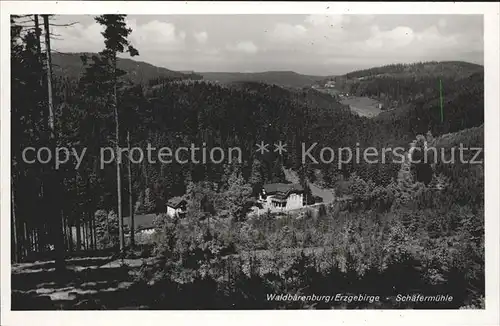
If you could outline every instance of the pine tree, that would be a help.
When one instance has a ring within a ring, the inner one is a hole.
[[[135,224],[134,217],[133,197],[132,182],[132,175],[131,162],[130,158],[127,159],[128,179],[129,203],[130,229],[130,244],[132,248],[135,246],[135,237],[134,222]],[[127,135],[127,147],[130,152],[130,133],[128,130]]]
[[[120,146],[120,131],[118,101],[118,78],[124,73],[117,68],[117,54],[127,52],[133,57],[139,54],[137,50],[130,44],[127,38],[133,30],[126,27],[125,19],[125,15],[103,15],[95,18],[97,22],[106,28],[102,34],[105,39],[105,49],[100,52],[100,64],[106,65],[110,74],[109,79],[112,89],[112,97],[111,101],[113,108],[115,120],[115,148],[117,191],[117,207],[119,227],[120,251],[124,251],[124,242],[121,189],[121,159],[118,155]]]
[[[151,213],[155,211],[156,207],[156,202],[154,193],[149,187],[145,189],[144,203],[143,205],[144,213]]]
[[[264,182],[261,170],[261,164],[259,160],[255,159],[254,160],[252,164],[251,173],[248,181],[252,187],[252,189],[253,195],[257,195],[261,188]]]
[[[64,269],[65,265],[64,256],[64,235],[62,227],[62,216],[58,214],[63,211],[59,202],[59,198],[61,187],[60,171],[54,171],[51,176],[50,184],[46,187],[48,194],[49,202],[49,206],[51,210],[52,226],[52,234],[54,241],[54,247],[56,254],[55,264],[58,270]],[[55,150],[56,144],[56,137],[53,102],[52,75],[52,68],[51,49],[50,36],[49,15],[43,15],[43,20],[45,35],[46,65],[47,71],[46,70],[47,100],[48,108],[47,112],[48,116],[48,123],[50,147]]]
[[[224,194],[224,198],[226,199],[228,207],[229,214],[239,220],[243,219],[245,215],[246,211],[249,207],[249,201],[251,197],[252,193],[252,189],[250,185],[246,183],[241,173],[238,169],[234,169],[228,180],[229,187]]]

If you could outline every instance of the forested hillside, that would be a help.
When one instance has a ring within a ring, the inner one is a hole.
[[[484,67],[479,65],[463,62],[423,62],[412,64],[397,64],[357,71],[336,78],[337,86],[344,91],[359,96],[366,96],[378,98],[384,103],[387,108],[397,108],[417,100],[426,102],[440,97],[440,84],[442,88],[442,93],[447,97],[453,97],[455,93],[468,92],[475,92],[483,89]]]
[[[151,64],[126,58],[118,58],[118,68],[127,72],[127,76],[133,83],[146,83],[153,79],[162,78],[173,80],[196,79],[202,79],[203,77],[198,74],[187,74],[152,65]],[[85,68],[81,58],[82,54],[90,58],[96,53],[53,53],[52,57],[54,68],[54,75],[77,80],[84,74]]]
[[[57,276],[51,270],[13,277],[12,288],[36,296],[31,289],[50,278],[60,290],[98,281],[100,270],[71,271],[80,282],[68,279],[66,259],[75,255],[113,252],[112,260],[117,257],[148,258],[134,275],[123,265],[104,273],[116,287],[116,278],[137,276],[111,297],[97,290],[58,304],[67,309],[79,309],[76,300],[100,300],[113,310],[133,305],[150,309],[343,308],[484,308],[484,164],[409,162],[415,150],[433,146],[449,150],[458,146],[484,147],[484,104],[482,67],[460,63],[421,63],[413,65],[395,65],[343,75],[344,88],[361,96],[382,96],[399,102],[398,108],[372,120],[356,115],[330,95],[303,87],[303,81],[289,80],[292,90],[258,81],[219,83],[185,78],[182,74],[135,61],[117,58],[117,54],[135,56],[141,52],[128,43],[122,15],[103,15],[95,21],[120,36],[107,41],[99,54],[69,61],[40,49],[40,35],[19,25],[13,16],[11,23],[11,49],[12,259],[14,263],[55,259]],[[264,183],[286,183],[283,167],[296,171],[304,188],[314,184],[334,193],[336,201],[288,214],[247,215]],[[191,147],[241,148],[242,162],[200,163],[184,152],[181,162],[135,161],[125,154],[122,162],[102,164],[101,149],[134,148]],[[379,304],[277,302],[265,300],[265,293],[331,294],[336,292],[378,294],[385,299]],[[400,156],[390,151],[385,161],[341,161],[342,155],[325,162],[303,161],[303,148],[318,143],[309,153],[315,158],[322,157],[322,147],[363,149],[401,148]],[[86,154],[81,163],[73,156],[60,166],[25,161],[23,152],[26,147],[66,147]],[[123,217],[135,214],[155,214],[155,234],[139,246],[133,229],[122,227]],[[444,304],[395,302],[396,293],[451,293],[454,301]],[[182,198],[188,203],[183,219],[171,219],[165,215],[167,201]],[[444,88],[444,117],[435,87],[440,79]],[[24,299],[13,296],[13,309],[27,309]],[[258,153],[255,146],[262,141],[271,145],[268,153]],[[280,141],[288,145],[281,155],[272,148]]]
[[[259,82],[278,85],[280,86],[298,88],[309,87],[315,84],[320,80],[325,78],[321,76],[313,76],[300,74],[292,71],[269,71],[265,72],[249,73],[225,72],[204,72],[200,74],[207,80],[211,80],[218,81],[222,83],[241,82]]]
[[[135,83],[143,83],[160,78],[165,78],[171,80],[184,80],[188,79],[195,80],[203,79],[211,81],[216,81],[225,84],[236,82],[256,82],[272,84],[285,87],[296,88],[302,88],[311,86],[324,77],[299,74],[292,71],[273,71],[254,73],[220,72],[185,73],[171,70],[162,67],[158,67],[147,63],[126,58],[118,58],[118,67],[127,72],[127,78],[129,78]],[[81,77],[84,71],[84,66],[82,63],[81,56],[86,55],[91,58],[96,53],[58,53],[53,54],[54,73],[58,76],[62,76],[77,79]]]

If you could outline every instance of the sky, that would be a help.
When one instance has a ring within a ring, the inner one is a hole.
[[[126,21],[132,32],[129,38],[132,45],[139,50],[140,56],[133,59],[174,70],[203,72],[216,71],[238,72],[291,71],[313,75],[329,75],[342,74],[354,70],[394,63],[408,63],[422,61],[442,61],[446,60],[461,61],[483,64],[484,49],[483,32],[483,19],[481,15],[272,15],[254,14],[250,15],[157,15],[127,16]],[[99,52],[103,47],[102,27],[95,22],[92,16],[55,16],[55,24],[78,23],[67,27],[54,26],[52,32],[56,34],[57,39],[53,41],[53,49],[62,52]]]

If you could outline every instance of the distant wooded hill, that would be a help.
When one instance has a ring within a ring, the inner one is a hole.
[[[376,97],[390,107],[400,106],[418,99],[426,98],[431,99],[439,95],[440,83],[445,94],[449,94],[467,87],[476,87],[478,83],[482,83],[484,66],[465,62],[453,61],[445,62],[423,62],[411,64],[395,64],[352,72],[336,78],[336,88],[354,95]],[[473,77],[474,83],[470,83],[468,77]]]
[[[432,62],[405,66],[388,66],[387,70],[393,70],[389,75],[371,77],[365,80],[358,81],[346,87],[358,95],[377,97],[386,102],[388,106],[397,109],[382,113],[375,119],[382,120],[404,120],[413,121],[409,129],[416,133],[422,133],[429,129],[436,133],[455,132],[459,130],[480,125],[484,120],[484,77],[483,66],[460,62],[450,62],[436,63]],[[375,68],[364,72],[379,72],[381,68]],[[356,71],[353,75],[359,75]],[[441,113],[441,103],[443,107]]]
[[[217,81],[221,83],[244,82],[260,82],[270,84],[274,84],[280,86],[297,88],[310,87],[319,81],[325,79],[325,76],[320,76],[304,75],[291,71],[269,71],[265,72],[250,73],[228,72],[201,72],[205,80],[210,80]]]
[[[216,81],[224,84],[236,82],[258,82],[277,85],[284,87],[299,88],[310,87],[319,81],[325,79],[325,76],[319,76],[305,75],[290,71],[272,71],[253,73],[225,72],[207,72],[199,73],[192,71],[176,71],[143,62],[130,59],[118,58],[118,68],[127,72],[127,76],[133,83],[148,83],[152,80],[165,79],[183,80],[188,79],[203,79],[211,81]],[[58,76],[74,79],[78,78],[85,71],[80,57],[84,54],[90,57],[96,53],[54,53],[53,55],[54,73]]]
[[[428,62],[421,62],[409,64],[393,64],[361,70],[351,72],[339,77],[340,79],[345,78],[350,79],[368,77],[383,77],[394,76],[407,77],[412,75],[419,76],[439,76],[444,77],[449,76],[453,76],[459,79],[476,72],[483,71],[484,67],[481,65],[459,61],[432,61]]]
[[[184,73],[167,69],[162,67],[158,67],[144,62],[121,58],[118,58],[118,68],[127,72],[127,76],[133,83],[147,83],[151,80],[159,79],[160,78],[181,80],[186,79],[202,79],[201,75],[194,73]],[[57,76],[66,77],[72,79],[78,79],[84,71],[84,67],[81,58],[81,56],[85,54],[90,58],[96,53],[54,53],[52,58],[54,67],[54,72]]]

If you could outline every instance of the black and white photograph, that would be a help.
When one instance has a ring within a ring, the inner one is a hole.
[[[485,26],[498,27],[499,3],[483,4],[482,11],[459,12],[450,1],[426,13],[417,3],[406,3],[406,12],[379,11],[365,13],[335,9],[335,3],[317,3],[312,12],[287,10],[285,2],[266,13],[267,3],[252,13],[249,5],[234,3],[230,12],[216,11],[225,4],[215,2],[211,12],[188,10],[203,4],[186,2],[187,10],[169,10],[168,3],[143,3],[150,11],[120,9],[119,1],[109,3],[100,11],[98,2],[68,10],[63,1],[48,7],[11,2],[2,7],[2,33],[2,245],[2,309],[21,314],[31,311],[92,310],[153,310],[157,311],[222,310],[436,310],[490,312],[478,326],[500,322],[491,305],[498,302],[498,71],[498,33]],[[10,28],[10,42],[3,38]]]

